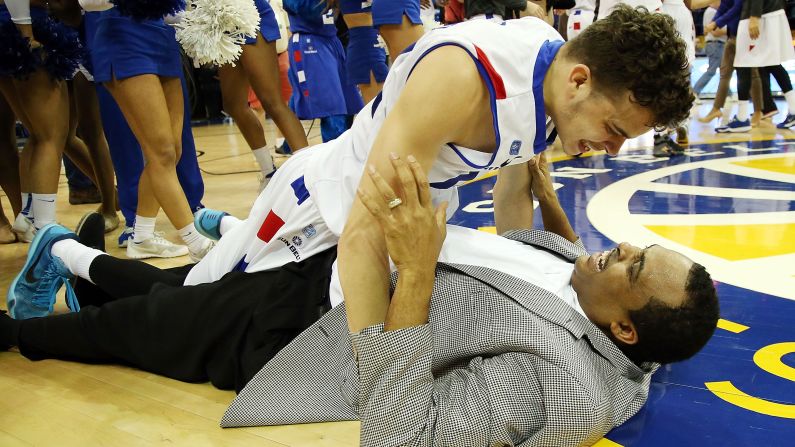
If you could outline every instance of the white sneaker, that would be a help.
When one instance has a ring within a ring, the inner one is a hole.
[[[19,240],[26,243],[30,243],[34,239],[36,232],[35,226],[31,220],[21,214],[18,214],[12,226],[12,230],[17,236]]]
[[[175,244],[165,239],[162,232],[155,232],[152,238],[147,239],[141,242],[136,242],[133,240],[128,241],[126,252],[127,257],[131,259],[160,258],[169,258],[181,256],[188,254],[188,250],[187,246]]]
[[[216,242],[208,238],[204,238],[204,240],[200,248],[196,251],[188,250],[191,260],[196,263],[205,257],[215,246]]]

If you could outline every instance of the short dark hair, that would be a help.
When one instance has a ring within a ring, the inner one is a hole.
[[[632,101],[650,110],[655,120],[648,126],[657,128],[674,127],[688,119],[695,97],[690,84],[690,71],[685,42],[676,30],[673,19],[669,15],[652,13],[642,7],[635,9],[620,3],[609,16],[590,25],[577,37],[568,42],[567,56],[590,67],[596,85],[609,91],[630,90]]]
[[[642,309],[628,312],[638,334],[638,342],[632,345],[622,345],[621,349],[634,363],[653,362],[665,364],[684,360],[690,358],[703,348],[714,332],[719,316],[719,306],[716,290],[709,274],[702,265],[695,263],[689,270],[685,287],[686,299],[679,307],[670,307],[660,300],[653,297]]]

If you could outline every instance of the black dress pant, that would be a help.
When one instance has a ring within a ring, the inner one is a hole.
[[[211,381],[218,388],[239,390],[281,349],[330,309],[328,293],[332,264],[336,257],[336,249],[332,248],[299,263],[292,263],[278,269],[254,273],[230,272],[216,282],[191,286],[181,286],[188,269],[161,270],[141,262],[121,260],[101,255],[91,265],[90,274],[96,285],[82,282],[75,288],[82,307],[79,312],[20,321],[18,344],[21,353],[32,360],[53,358],[91,363],[122,363],[182,381],[195,382]]]

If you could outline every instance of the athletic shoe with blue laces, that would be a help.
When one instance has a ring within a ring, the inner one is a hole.
[[[734,133],[747,132],[751,130],[751,126],[750,119],[740,121],[735,115],[732,120],[725,126],[716,127],[715,130],[718,133]]]
[[[784,121],[780,122],[782,123],[777,124],[777,128],[782,129],[790,129],[794,127],[795,127],[795,114],[788,114]]]
[[[216,241],[221,238],[221,234],[220,230],[221,220],[230,214],[222,211],[204,208],[194,213],[194,225],[198,232],[209,239]]]
[[[12,319],[26,319],[45,316],[53,312],[53,307],[56,300],[56,294],[60,289],[62,285],[66,285],[66,300],[70,308],[76,311],[80,308],[72,287],[69,281],[73,276],[61,260],[51,254],[52,245],[58,241],[68,239],[77,239],[77,235],[64,227],[54,223],[47,225],[38,231],[29,248],[26,262],[19,274],[15,277],[9,288],[7,296],[7,306]]]

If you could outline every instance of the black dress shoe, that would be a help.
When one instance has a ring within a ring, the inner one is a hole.
[[[79,242],[84,245],[105,252],[105,219],[99,212],[90,212],[83,216],[75,229]]]

